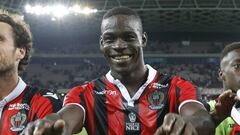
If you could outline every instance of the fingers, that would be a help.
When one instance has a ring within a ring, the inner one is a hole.
[[[155,135],[170,135],[170,133],[174,124],[176,120],[175,116],[172,114],[167,114],[164,118],[164,120],[162,126],[158,128],[156,132],[155,131]]]
[[[33,124],[34,126],[33,122],[32,122],[27,125],[27,126],[20,135],[32,135],[33,133],[33,128],[34,130]]]
[[[34,132],[33,130],[33,135],[41,135],[45,132],[43,131],[50,130],[51,126],[50,123],[45,122],[41,120],[38,120],[35,125]]]
[[[198,135],[198,134],[195,129],[192,125],[191,123],[186,123],[185,127],[182,133],[184,135]]]
[[[233,98],[237,95],[233,93],[232,90],[227,90],[225,91],[219,96],[218,100],[221,102],[230,98]]]
[[[196,129],[193,127],[191,123],[186,123],[182,117],[176,114],[167,114],[164,119],[164,121],[162,125],[163,126],[160,126],[157,130],[154,135],[197,135]]]
[[[161,125],[161,128],[160,126],[154,134],[155,135],[163,135],[164,133],[163,127]]]
[[[232,107],[233,105],[237,100],[238,99],[235,93],[232,92],[232,90],[227,90],[225,91],[218,97],[216,105],[216,109],[220,108],[224,108],[223,109],[227,107]]]
[[[185,122],[182,118],[180,119],[181,118],[177,119],[174,125],[173,126],[171,133],[171,135],[182,135],[182,132],[184,132],[185,127],[186,123]]]
[[[65,125],[65,122],[64,121],[60,119],[55,122],[54,122],[47,120],[38,120],[33,123],[29,123],[28,125],[21,134],[22,135],[61,135],[63,133]]]
[[[65,121],[61,119],[59,120],[58,120],[54,123],[53,128],[53,129],[56,133],[60,133],[59,134],[63,132],[65,125]]]
[[[164,121],[162,126],[164,131],[169,134],[173,127],[177,118],[176,119],[175,115],[173,115],[169,114],[171,115],[167,115],[164,117]]]

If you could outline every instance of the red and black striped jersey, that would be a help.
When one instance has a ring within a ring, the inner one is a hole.
[[[32,87],[27,85],[23,82],[21,78],[20,77],[17,87],[6,97],[1,101],[0,102],[0,135],[19,135],[29,122],[36,120],[36,119],[45,117],[48,113],[56,112],[60,109],[62,105],[61,101],[57,98],[56,94],[53,94],[52,92],[45,90],[41,90],[35,87]]]
[[[110,72],[104,76],[91,82],[87,83],[84,85],[73,88],[67,95],[64,101],[64,106],[75,104],[81,107],[84,112],[84,125],[89,135],[141,135],[150,135],[154,134],[157,128],[162,124],[164,116],[169,112],[178,113],[182,105],[188,102],[196,102],[201,104],[198,100],[198,96],[196,88],[192,84],[191,82],[185,80],[178,76],[172,76],[161,74],[148,65],[148,76],[147,80],[137,91],[133,97],[130,96],[126,88],[118,79],[114,79],[111,75]]]

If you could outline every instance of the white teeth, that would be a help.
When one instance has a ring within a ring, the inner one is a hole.
[[[122,59],[127,59],[131,56],[125,55],[123,56],[117,56],[113,58],[118,60]]]

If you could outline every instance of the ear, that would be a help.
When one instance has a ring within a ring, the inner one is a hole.
[[[102,52],[103,50],[103,39],[102,34],[99,39],[100,49]]]
[[[224,73],[223,73],[222,69],[219,69],[218,74],[218,79],[224,81],[225,79]]]
[[[26,53],[26,48],[17,48],[16,51],[16,56],[17,60],[20,60],[24,58]]]
[[[145,47],[146,47],[147,43],[147,37],[148,39],[147,34],[146,32],[143,32],[142,37],[142,46]]]

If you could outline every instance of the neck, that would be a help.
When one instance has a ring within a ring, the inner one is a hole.
[[[127,72],[120,73],[112,71],[111,70],[111,75],[116,79],[120,80],[123,84],[125,82],[128,83],[132,83],[130,82],[136,83],[136,81],[141,80],[141,79],[147,77],[145,76],[147,72],[147,66],[146,68],[143,64],[143,66],[139,66],[141,67],[134,70],[135,71]]]
[[[111,72],[112,76],[116,79],[120,80],[122,84],[126,87],[131,97],[132,96],[133,96],[138,89],[144,84],[142,83],[145,83],[147,79],[148,73],[147,67],[143,66],[141,67],[143,68],[139,68],[133,72],[127,73],[122,74],[118,73]]]
[[[15,72],[11,72],[9,73],[0,73],[0,100],[1,100],[11,93],[16,86],[18,82],[18,74]]]

